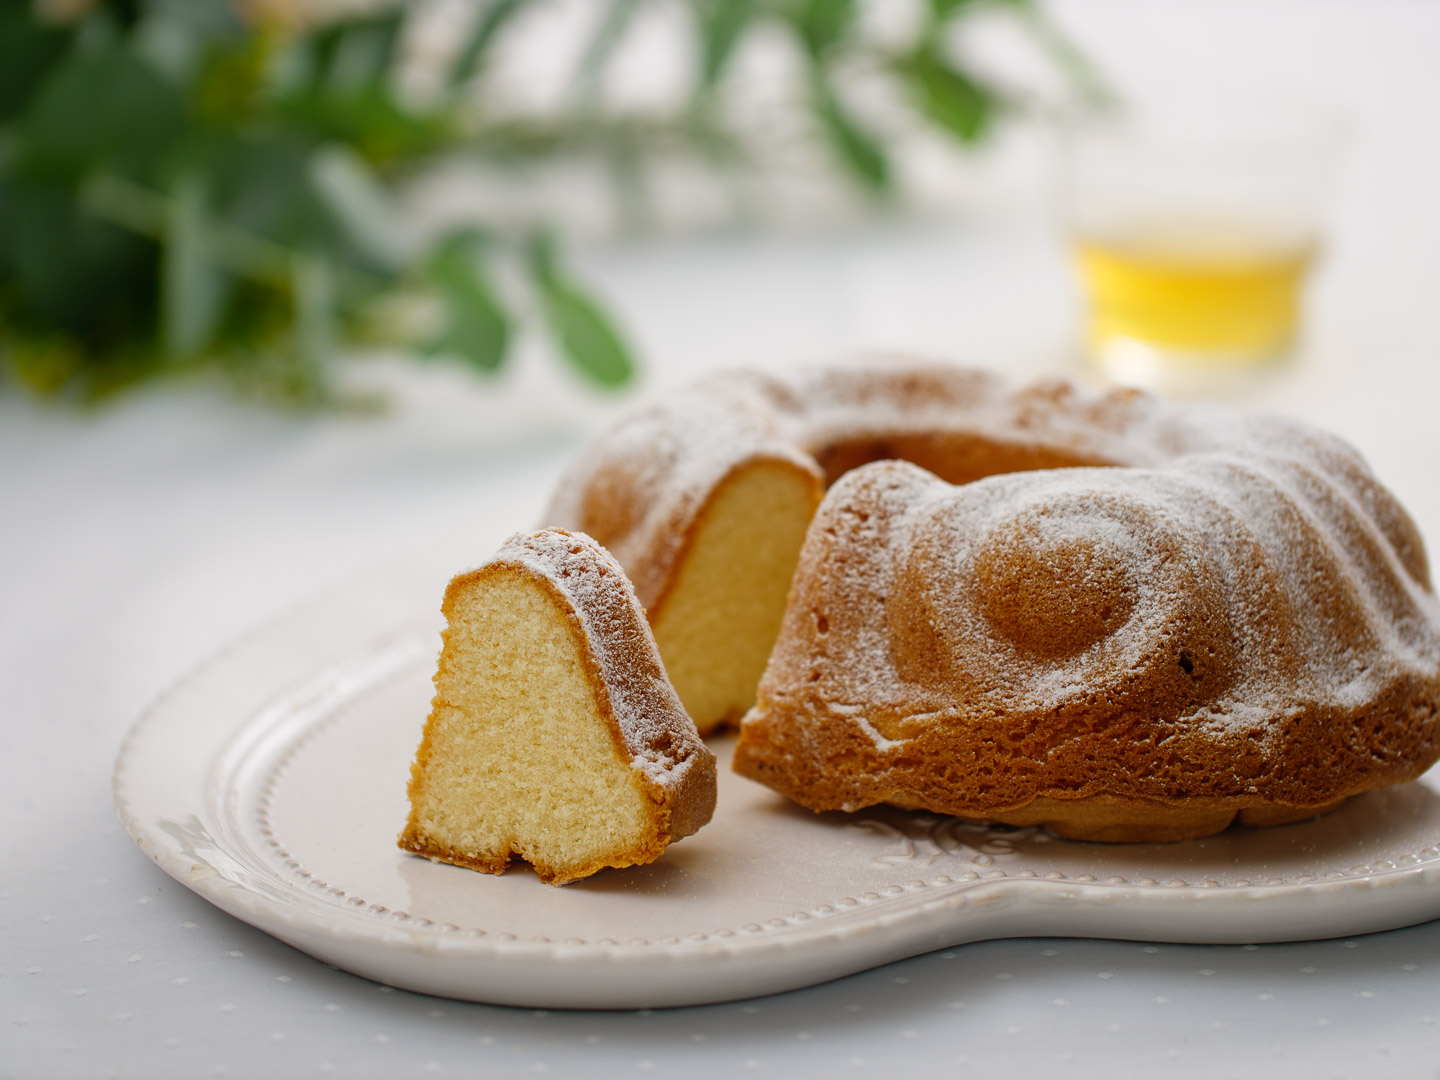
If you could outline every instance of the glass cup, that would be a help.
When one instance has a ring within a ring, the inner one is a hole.
[[[1338,133],[1337,125],[1315,109],[1227,108],[1210,103],[1188,110],[1165,109],[1128,113],[1069,128],[1064,139],[1063,198],[1068,243],[1088,305],[1085,350],[1092,362],[1115,381],[1173,391],[1190,390],[1268,366],[1290,354],[1300,333],[1304,282],[1318,255]]]

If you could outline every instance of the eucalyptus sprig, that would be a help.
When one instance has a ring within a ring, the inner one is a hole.
[[[727,76],[746,37],[776,27],[793,42],[805,76],[804,105],[838,165],[865,190],[883,196],[896,185],[886,136],[861,118],[845,91],[846,68],[860,61],[896,81],[919,119],[966,145],[981,140],[1013,104],[1007,94],[951,54],[947,34],[954,23],[987,6],[1014,10],[1084,90],[1091,73],[1028,0],[930,0],[913,44],[879,48],[864,35],[856,0],[608,0],[574,71],[572,108],[540,119],[488,107],[486,69],[518,22],[543,0],[481,0],[445,63],[436,91],[418,101],[400,92],[398,74],[415,9],[399,5],[310,25],[298,0],[233,5],[223,0],[106,0],[44,4],[0,0],[0,369],[32,392],[92,401],[156,376],[202,370],[222,372],[238,390],[279,403],[313,405],[335,402],[334,364],[345,344],[378,336],[418,354],[455,357],[482,374],[500,370],[527,320],[545,331],[579,374],[600,387],[622,387],[636,370],[630,347],[602,304],[563,264],[556,235],[544,225],[486,219],[417,240],[395,209],[398,186],[442,159],[462,152],[498,162],[533,164],[576,154],[611,164],[632,193],[653,154],[691,153],[725,168],[743,169],[763,152],[724,109]],[[681,4],[695,29],[693,91],[669,113],[616,111],[602,102],[607,72],[647,6]],[[420,297],[428,318],[376,325],[396,296]]]

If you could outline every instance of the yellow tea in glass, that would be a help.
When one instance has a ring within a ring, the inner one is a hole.
[[[1313,244],[1284,244],[1222,231],[1193,235],[1194,229],[1175,228],[1128,236],[1076,238],[1074,254],[1091,306],[1087,336],[1088,349],[1098,355],[1117,342],[1141,342],[1169,352],[1196,356],[1217,363],[1243,363],[1284,354],[1295,340],[1301,288],[1313,254]]]
[[[1142,127],[1132,121],[1071,133],[1067,171],[1068,230],[1073,259],[1087,305],[1085,351],[1109,375],[1126,382],[1172,387],[1179,380],[1256,368],[1287,355],[1300,333],[1304,284],[1318,248],[1320,197],[1328,151],[1319,129],[1313,133],[1296,124],[1257,132],[1252,117],[1238,124],[1212,114],[1210,123]]]

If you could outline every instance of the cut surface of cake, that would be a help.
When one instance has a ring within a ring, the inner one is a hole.
[[[779,422],[768,381],[727,377],[686,389],[627,418],[587,450],[556,489],[547,512],[547,521],[588,532],[612,551],[631,578],[652,625],[667,672],[702,736],[727,722],[736,722],[754,702],[754,693],[778,630],[803,537],[823,494],[824,476],[818,465],[793,446],[791,436]]]
[[[785,601],[805,533],[822,493],[818,479],[785,463],[758,460],[733,469],[708,500],[695,525],[689,550],[652,622],[657,645],[678,694],[692,715],[704,718],[703,731],[707,734],[727,719],[736,720],[753,704],[755,686],[764,670],[784,612]]]
[[[564,884],[602,869],[647,863],[661,856],[668,844],[698,830],[712,816],[715,800],[715,763],[667,680],[642,610],[621,567],[589,536],[549,529],[512,537],[486,565],[452,579],[442,604],[447,623],[435,681],[436,693],[408,783],[412,811],[399,841],[401,848],[445,862],[500,874],[518,857],[550,884]]]

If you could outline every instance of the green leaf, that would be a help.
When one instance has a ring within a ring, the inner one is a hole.
[[[841,42],[849,33],[854,24],[857,11],[856,0],[796,0],[788,15],[809,55],[817,60]]]
[[[82,212],[69,189],[16,182],[6,189],[11,249],[9,253],[19,299],[32,315],[75,332],[88,332],[106,323],[136,326],[145,334],[153,327],[157,246]]]
[[[602,386],[617,387],[629,382],[634,374],[634,360],[615,327],[592,298],[570,286],[559,286],[545,292],[542,299],[545,318],[563,353],[580,371]]]
[[[175,72],[188,70],[188,74],[172,75],[189,83],[188,104],[192,119],[208,131],[229,133],[250,128],[263,116],[273,92],[273,40],[265,34],[248,33],[222,45],[193,38],[187,42],[192,55],[187,59],[182,53],[187,46],[182,40],[168,47],[172,54],[168,59],[160,58],[166,47],[159,41],[145,46],[147,56],[158,57],[153,62]],[[164,37],[143,24],[140,32],[152,40]],[[175,34],[176,28],[172,23],[167,25],[170,34]]]
[[[944,22],[951,18],[961,9],[972,4],[975,0],[930,0],[929,4],[932,18],[936,22]]]
[[[35,3],[6,2],[0,5],[0,123],[7,123],[20,112],[32,92],[59,60],[73,39],[73,31],[39,22],[35,16]]]
[[[547,229],[539,229],[531,235],[528,242],[527,253],[532,279],[543,289],[559,283],[558,251],[553,232]]]
[[[450,115],[443,111],[413,111],[400,103],[386,86],[376,84],[345,91],[302,90],[275,101],[272,118],[289,137],[314,141],[336,141],[350,144],[360,155],[377,166],[414,161],[453,147],[455,134]]]
[[[703,91],[711,91],[719,84],[743,32],[755,13],[755,0],[711,0],[701,6],[697,18],[700,43],[699,85]]]
[[[377,268],[391,272],[397,272],[408,256],[397,217],[388,192],[363,158],[343,144],[331,144],[316,150],[309,162],[310,181],[320,201],[336,224],[358,251]]]
[[[467,82],[477,74],[497,35],[525,5],[529,0],[493,0],[476,22],[465,44],[457,55],[449,73],[449,85],[453,89]]]
[[[595,301],[582,290],[564,279],[558,267],[553,240],[546,232],[532,237],[529,250],[531,277],[540,298],[542,315],[563,356],[580,371],[599,385],[612,388],[623,385],[633,378],[635,366],[631,353],[617,330]]]
[[[426,348],[427,354],[458,354],[479,371],[496,371],[503,363],[510,341],[510,321],[495,291],[480,268],[480,246],[474,234],[458,233],[447,238],[430,258],[426,274],[438,288],[446,307],[447,325],[439,337]]]
[[[339,196],[352,202],[341,211],[333,200],[338,187],[353,180],[363,185],[352,173],[340,181],[334,161],[326,165],[327,152],[292,134],[225,137],[196,149],[186,160],[207,179],[212,213],[227,237],[238,240],[244,235],[263,242],[250,252],[231,251],[254,265],[258,277],[275,282],[287,288],[292,271],[287,265],[276,266],[263,249],[277,247],[322,255],[350,270],[383,276],[393,271],[387,257],[369,245],[373,239],[383,247],[395,240],[389,236],[379,239],[385,228],[372,229],[376,236],[356,237],[346,216],[365,213],[366,196],[352,189]]]
[[[385,84],[390,78],[395,52],[408,15],[403,7],[367,18],[351,18],[331,24],[314,35],[313,44],[314,65],[310,72],[313,86],[331,91],[353,91],[362,87]]]
[[[213,262],[209,249],[204,185],[192,174],[178,183],[170,201],[161,271],[161,335],[168,353],[175,357],[195,355],[209,343],[222,315],[228,282],[226,275]]]
[[[395,53],[405,25],[406,11],[402,8],[347,27],[332,63],[330,77],[331,85],[356,86],[386,83],[393,71]]]
[[[986,133],[998,107],[998,100],[991,92],[964,72],[950,65],[934,50],[922,48],[899,61],[895,66],[922,114],[933,123],[964,142],[973,143]]]
[[[20,121],[22,168],[29,174],[69,182],[103,167],[139,172],[152,164],[184,132],[185,110],[179,90],[160,77],[148,64],[118,44],[91,50],[73,50],[38,89]]]
[[[213,215],[236,228],[288,247],[314,240],[325,223],[325,215],[317,209],[309,177],[311,149],[307,142],[288,134],[237,134],[197,145],[190,159],[194,168],[206,177]],[[283,268],[282,274],[288,276],[290,268]]]
[[[14,265],[15,233],[17,225],[15,198],[13,191],[14,182],[0,170],[0,319],[4,318],[3,301],[3,292],[15,271]]]
[[[822,126],[822,130],[843,163],[861,184],[874,193],[884,193],[890,189],[892,181],[889,159],[879,141],[854,120],[828,83],[817,75],[813,88],[813,106]]]

